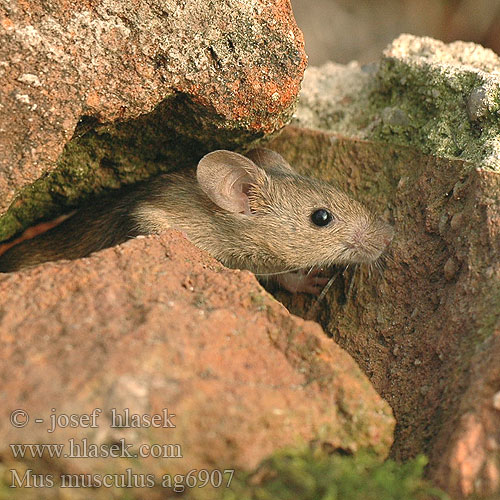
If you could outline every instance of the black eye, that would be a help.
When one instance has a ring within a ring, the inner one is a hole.
[[[325,209],[318,209],[311,214],[311,219],[314,224],[318,226],[326,226],[332,221],[333,217],[329,211]]]

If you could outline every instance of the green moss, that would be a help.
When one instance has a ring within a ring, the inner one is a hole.
[[[267,304],[268,297],[267,297],[261,293],[254,292],[250,292],[250,299],[252,303],[252,304],[256,309],[258,311],[266,311],[268,307]]]
[[[228,122],[206,107],[194,103],[185,95],[179,94],[168,98],[150,113],[129,121],[110,124],[99,124],[92,118],[83,118],[76,130],[73,138],[65,147],[59,158],[55,169],[18,193],[6,214],[0,218],[0,241],[8,238],[37,221],[49,219],[107,191],[143,180],[153,175],[193,165],[210,150],[223,148],[241,150],[261,137],[262,133],[250,133],[245,125]]]
[[[345,66],[328,63],[320,68],[310,68],[306,72],[295,120],[297,125],[322,129],[339,134],[413,148],[424,153],[449,158],[458,158],[470,162],[470,168],[477,166],[500,170],[500,82],[496,69],[500,64],[500,59],[493,52],[478,45],[461,42],[447,45],[437,40],[401,35],[386,50],[378,64],[363,68],[355,63]]]
[[[395,144],[413,146],[425,153],[452,158],[461,158],[477,163],[483,161],[493,167],[498,165],[494,155],[500,120],[496,112],[498,105],[491,106],[488,113],[479,121],[469,119],[467,102],[474,89],[487,85],[487,76],[458,67],[452,69],[431,65],[412,64],[411,60],[384,59],[377,74],[378,88],[370,94],[372,120],[374,124],[371,134],[371,138]],[[387,110],[395,110],[407,120],[398,120],[389,114]],[[492,102],[498,102],[498,89],[494,89],[495,96],[491,96]]]
[[[305,500],[420,500],[433,498],[448,499],[447,495],[433,487],[421,477],[427,461],[423,455],[404,464],[399,464],[391,460],[382,462],[373,455],[362,451],[354,456],[330,455],[322,451],[307,450],[288,450],[279,452],[263,462],[254,472],[246,474],[237,474],[229,490],[224,491],[220,498],[227,500]]]

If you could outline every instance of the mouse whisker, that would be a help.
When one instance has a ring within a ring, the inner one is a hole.
[[[322,300],[323,300],[326,295],[339,274],[339,271],[335,272],[326,284],[318,297],[316,301],[318,303]]]
[[[335,281],[341,272],[340,269],[334,273],[326,284],[323,289],[319,295],[315,300],[312,305],[305,317],[305,319],[312,320],[316,319],[317,310],[321,302],[325,297],[332,285]]]
[[[375,269],[379,270],[379,271],[384,269],[384,263],[379,259],[371,264],[371,267]]]
[[[377,267],[382,276],[387,268],[387,264],[384,260],[384,262],[381,262]]]
[[[380,277],[381,279],[383,284],[385,285],[387,282],[387,281],[383,273],[379,270]]]
[[[280,275],[299,271],[303,269],[304,268],[300,267],[298,268],[285,270],[283,271],[274,272],[270,273],[253,273],[258,277],[268,277]]]
[[[360,268],[356,265],[353,266],[353,271],[349,285],[349,287],[347,293],[347,300],[349,301],[355,297],[357,288],[356,286],[357,276],[359,276],[360,272],[358,272]]]
[[[382,254],[380,259],[378,260],[382,260],[385,263],[396,264],[396,262],[392,253],[386,252]]]
[[[386,277],[384,272],[386,268],[386,266],[384,265],[380,266],[377,266],[377,269],[379,273],[381,279],[384,284],[388,283],[387,282]]]

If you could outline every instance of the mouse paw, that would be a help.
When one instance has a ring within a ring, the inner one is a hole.
[[[311,271],[302,270],[283,274],[277,276],[277,281],[283,288],[292,293],[307,293],[315,295],[319,295],[324,287],[328,283],[329,278],[318,276],[320,269],[315,269]]]

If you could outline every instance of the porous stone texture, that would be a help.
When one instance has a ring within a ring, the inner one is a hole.
[[[54,475],[55,488],[7,489],[10,498],[88,498],[89,488],[58,489],[59,474],[121,474],[130,468],[134,474],[154,474],[157,482],[165,474],[186,473],[193,469],[251,469],[275,449],[315,441],[350,453],[367,446],[383,457],[391,446],[394,421],[387,404],[379,397],[351,357],[324,335],[319,325],[293,316],[261,288],[251,272],[228,270],[190,244],[178,232],[168,232],[161,237],[139,238],[80,260],[45,264],[33,269],[0,277],[0,355],[0,396],[3,403],[0,410],[1,476],[8,486],[15,468],[23,478],[24,471]],[[98,445],[117,443],[124,438],[137,454],[140,444],[180,444],[183,458],[68,458],[36,460],[15,460],[8,443],[63,443],[67,453],[70,438]],[[166,407],[176,428],[110,428],[110,408],[137,414],[161,414]],[[103,409],[95,427],[65,427],[48,434],[53,414],[90,414],[94,408]],[[134,498],[165,498],[173,492],[159,485],[126,492]],[[14,409],[25,409],[31,419],[25,428],[14,428],[8,418]],[[124,498],[124,489],[92,488],[92,498]]]
[[[481,168],[467,162],[423,155],[413,148],[343,137],[320,131],[288,127],[270,146],[281,153],[304,174],[321,177],[350,192],[395,226],[395,238],[381,269],[349,271],[340,274],[320,307],[315,307],[312,299],[302,295],[294,297],[281,292],[277,295],[295,314],[318,320],[328,334],[352,355],[370,378],[378,392],[391,404],[397,421],[392,456],[402,461],[423,452],[430,458],[428,475],[456,499],[475,494],[477,498],[499,498],[500,485],[500,174],[486,167]]]
[[[11,236],[40,218],[56,214],[63,205],[74,205],[93,192],[136,181],[154,173],[184,166],[211,149],[244,147],[257,138],[278,131],[291,117],[306,61],[302,35],[295,23],[288,0],[243,2],[235,0],[219,0],[208,3],[198,0],[140,0],[132,2],[113,0],[49,2],[43,1],[0,0],[0,202],[0,216],[16,198],[8,214],[0,218],[0,240]]]
[[[498,498],[500,490],[500,371],[498,367],[500,359],[500,328],[497,328],[495,334],[479,344],[470,362],[470,378],[459,403],[459,408],[452,428],[441,434],[436,444],[437,449],[445,450],[445,456],[440,459],[433,475],[439,482],[462,495],[468,495],[479,492],[491,498]]]
[[[338,312],[320,313],[324,328],[357,359],[382,395],[391,403],[397,422],[393,455],[403,459],[423,451],[430,456],[429,476],[458,498],[476,494],[486,498],[500,496],[500,413],[494,403],[500,388],[500,359],[497,346],[500,333],[500,112],[500,57],[490,50],[470,43],[456,42],[447,45],[437,40],[402,35],[385,50],[379,63],[367,66],[327,64],[323,67],[307,69],[295,123],[323,130],[326,134],[288,132],[276,144],[293,161],[306,163],[317,175],[329,175],[348,188],[356,190],[396,224],[396,240],[384,275],[387,286],[374,291],[369,285],[358,286],[357,307],[350,301]],[[336,291],[342,297],[349,295],[350,285]],[[365,294],[369,289],[376,305],[368,305]],[[351,142],[332,134],[365,140]],[[300,314],[300,304],[291,309]],[[422,151],[436,157],[420,156]]]
[[[311,66],[306,69],[296,112],[293,119],[293,124],[306,128],[329,130],[335,131],[336,133],[363,137],[363,124],[357,122],[362,112],[360,108],[363,104],[368,105],[368,93],[367,88],[374,85],[373,68],[365,70],[358,62],[354,61],[346,65],[328,62],[320,67]]]
[[[350,136],[398,145],[408,145],[424,153],[449,158],[459,158],[490,169],[500,170],[500,57],[490,50],[472,43],[458,42],[447,44],[430,38],[402,35],[388,46],[378,63],[362,66],[354,62],[346,66],[328,63],[321,68],[307,68],[300,100],[294,123],[299,126],[316,128]]]
[[[500,497],[500,414],[498,402],[500,390],[500,357],[498,349],[500,325],[500,57],[493,52],[471,43],[457,42],[447,45],[437,40],[402,35],[385,50],[379,62],[368,66],[328,64],[307,70],[294,123],[325,132],[289,130],[272,144],[291,161],[303,165],[304,171],[329,178],[357,194],[395,224],[396,236],[382,278],[341,276],[325,304],[311,319],[319,319],[327,332],[352,354],[394,410],[397,423],[392,455],[403,460],[423,451],[430,457],[429,476],[454,497],[495,498]],[[301,297],[286,302],[299,316],[310,309],[310,304]]]

